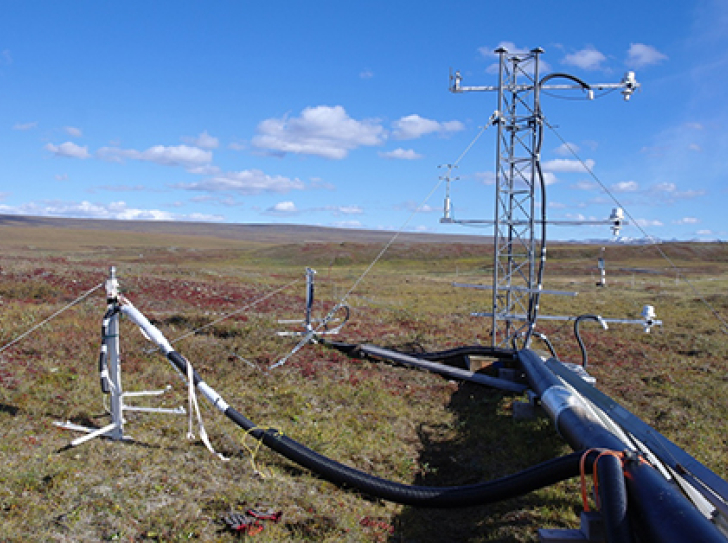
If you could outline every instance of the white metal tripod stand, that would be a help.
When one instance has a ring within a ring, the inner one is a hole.
[[[329,315],[324,323],[321,319],[313,319],[312,314],[315,292],[315,286],[314,277],[317,272],[313,268],[306,267],[306,291],[305,312],[304,319],[294,319],[278,320],[278,324],[303,324],[303,329],[299,331],[281,331],[276,333],[279,336],[297,337],[306,336],[312,339],[317,335],[319,336],[337,334],[348,321],[350,314],[349,306],[341,305],[338,309],[344,311],[343,323],[339,318],[330,318],[334,315]],[[326,324],[331,321],[339,324],[335,327],[322,329],[315,329],[314,324],[322,323]]]
[[[99,368],[102,392],[110,395],[110,407],[111,423],[101,428],[90,428],[67,421],[53,423],[59,427],[75,431],[83,432],[87,434],[70,442],[70,446],[76,446],[97,437],[105,437],[115,440],[131,439],[124,435],[123,426],[125,422],[124,411],[137,411],[176,414],[186,414],[185,408],[181,407],[171,409],[129,406],[124,403],[124,398],[143,396],[158,396],[164,394],[170,387],[162,390],[133,392],[123,392],[121,381],[121,365],[119,345],[119,299],[118,282],[115,271],[115,267],[111,267],[109,278],[106,282],[106,287],[108,308],[104,318],[102,329],[102,342],[99,359]]]

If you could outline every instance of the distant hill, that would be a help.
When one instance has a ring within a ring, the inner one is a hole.
[[[166,234],[213,237],[217,238],[270,243],[329,242],[383,243],[391,239],[395,232],[389,231],[350,229],[290,224],[241,224],[161,221],[146,221],[83,219],[10,215],[0,215],[0,226],[51,228],[145,233],[150,234]],[[398,241],[410,243],[446,243],[491,244],[493,239],[489,236],[471,235],[458,235],[402,232],[398,237]]]

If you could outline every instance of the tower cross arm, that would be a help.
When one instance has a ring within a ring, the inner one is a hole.
[[[578,84],[580,83],[552,84],[504,84],[501,89],[512,92],[520,92],[533,90],[537,86],[542,90],[588,90],[592,99],[592,92],[596,90],[612,90],[621,89],[626,101],[628,100],[632,93],[642,86],[637,81],[634,72],[628,71],[619,83]],[[451,78],[450,91],[454,93],[500,91],[501,87],[492,85],[484,86],[462,86],[462,77],[458,70]],[[555,76],[563,75],[565,74],[553,74],[545,79]]]

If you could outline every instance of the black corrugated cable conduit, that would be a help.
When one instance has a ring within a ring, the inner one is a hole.
[[[263,430],[232,407],[227,406],[223,413],[238,426],[276,452],[319,475],[323,478],[337,485],[351,488],[376,497],[406,505],[426,507],[452,508],[488,504],[522,495],[579,475],[582,452],[574,453],[544,462],[512,475],[491,481],[472,485],[444,487],[432,487],[409,485],[379,478],[342,464],[317,453],[274,429]],[[186,358],[175,351],[169,351],[166,356],[185,376],[188,370]],[[193,369],[194,385],[199,388],[201,383],[207,386]],[[586,466],[591,473],[591,460]]]
[[[598,493],[601,513],[604,524],[606,538],[607,542],[631,543],[633,539],[629,524],[627,492],[623,470],[622,459],[612,454],[601,455],[596,465],[596,470],[599,482]]]

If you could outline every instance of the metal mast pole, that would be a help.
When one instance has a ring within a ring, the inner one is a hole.
[[[110,412],[113,427],[105,434],[113,440],[120,440],[124,438],[123,428],[124,420],[123,412],[124,408],[123,399],[124,395],[121,380],[121,366],[119,332],[119,321],[120,315],[118,310],[112,313],[103,342],[107,345],[108,367],[112,390],[110,397]],[[118,307],[118,282],[115,272],[115,267],[111,267],[109,279],[107,283],[107,298],[110,304]]]

